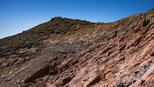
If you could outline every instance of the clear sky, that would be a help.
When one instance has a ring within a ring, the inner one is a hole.
[[[128,16],[139,13],[143,13],[153,8],[154,6],[154,0],[0,0],[0,38],[1,38],[19,33],[25,30],[27,30],[37,25],[48,21],[53,17],[59,16],[64,17],[66,17],[74,19],[80,19],[89,21],[94,22],[110,22],[115,21]]]

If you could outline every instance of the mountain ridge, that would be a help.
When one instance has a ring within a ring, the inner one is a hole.
[[[153,86],[153,79],[153,56],[154,51],[153,49],[154,45],[152,44],[154,40],[153,38],[154,20],[154,8],[146,13],[136,14],[120,20],[114,22],[108,23],[92,23],[87,21],[81,20],[74,20],[67,18],[56,17],[45,23],[39,25],[29,30],[15,36],[10,37],[6,38],[0,40],[0,66],[2,71],[8,70],[5,75],[1,75],[0,84],[1,87],[57,87],[114,87],[142,86],[147,85]]]

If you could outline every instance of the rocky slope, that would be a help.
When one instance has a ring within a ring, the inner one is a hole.
[[[0,87],[130,87],[154,87],[154,23],[154,9],[152,9],[147,12],[140,14],[136,14],[126,18],[114,22],[108,23],[93,23],[85,21],[78,20],[74,20],[66,18],[56,17],[47,22],[37,26],[27,31],[25,31],[17,35],[5,38],[0,40]]]

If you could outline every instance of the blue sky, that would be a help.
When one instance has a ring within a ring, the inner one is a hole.
[[[37,25],[48,21],[53,17],[59,16],[64,17],[66,17],[74,19],[80,19],[89,21],[94,22],[110,22],[115,21],[128,16],[139,13],[143,13],[153,8],[154,6],[154,0],[0,0],[0,38],[1,38],[19,33],[25,30],[27,30]]]

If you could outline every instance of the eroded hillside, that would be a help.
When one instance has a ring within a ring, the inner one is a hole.
[[[78,20],[74,20],[66,18],[57,17],[50,20],[50,21],[37,26],[27,31],[25,31],[17,35],[5,38],[0,40],[0,87],[129,87],[127,86],[136,87],[153,87],[154,85],[154,49],[154,9],[153,9],[145,13],[132,15],[132,16],[114,22],[108,23],[93,23],[85,21]]]

